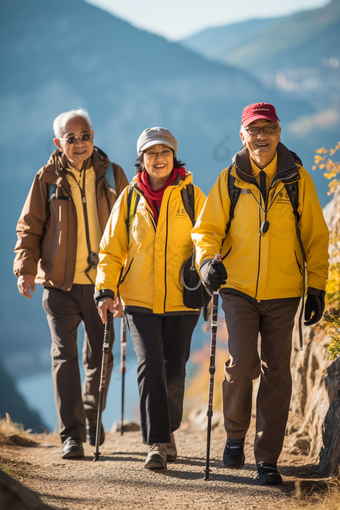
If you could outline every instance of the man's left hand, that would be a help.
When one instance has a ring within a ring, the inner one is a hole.
[[[325,302],[324,297],[308,294],[305,307],[305,320],[304,325],[309,326],[316,324],[322,318],[323,312],[325,308]]]

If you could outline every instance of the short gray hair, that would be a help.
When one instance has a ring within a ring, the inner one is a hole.
[[[53,123],[53,128],[55,135],[56,139],[62,138],[64,129],[66,125],[69,120],[75,117],[82,117],[86,122],[88,126],[90,131],[92,127],[91,121],[88,113],[86,109],[79,108],[81,109],[74,109],[63,113],[56,117]]]

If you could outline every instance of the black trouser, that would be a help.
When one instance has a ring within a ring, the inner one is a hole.
[[[190,348],[192,333],[198,321],[199,315],[189,315],[158,316],[153,314],[133,313],[127,313],[127,319],[138,362],[137,372],[140,403],[140,417],[143,442],[147,444],[170,442],[170,434],[179,428],[182,417],[185,380],[185,366],[190,354]]]
[[[51,333],[52,343],[51,347],[53,387],[60,435],[63,442],[69,437],[81,439],[85,443],[86,437],[85,418],[90,422],[95,422],[97,418],[104,327],[99,316],[93,299],[94,285],[84,285],[74,284],[70,292],[52,288],[44,288],[43,297],[43,307],[46,313]],[[77,334],[78,326],[83,320],[84,330],[84,338],[82,356],[85,374],[85,378],[82,389],[78,361]],[[103,410],[105,407],[105,400],[113,365],[112,347],[114,338],[113,327],[112,332],[109,353],[106,391],[103,401]]]

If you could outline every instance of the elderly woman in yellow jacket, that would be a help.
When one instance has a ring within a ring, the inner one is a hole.
[[[137,372],[140,402],[140,417],[143,442],[150,447],[145,463],[146,469],[166,468],[168,461],[173,461],[178,457],[173,433],[179,428],[182,417],[185,377],[185,366],[189,357],[191,338],[199,316],[199,309],[188,309],[183,302],[183,288],[180,275],[182,264],[192,255],[193,246],[191,238],[192,223],[183,203],[181,191],[192,182],[192,176],[177,159],[177,140],[166,128],[154,127],[145,130],[137,140],[137,174],[130,185],[122,193],[112,213],[101,241],[95,297],[103,323],[107,323],[107,309],[115,314],[114,299],[119,289],[138,362]],[[195,217],[197,217],[204,204],[205,196],[200,189],[194,186]]]

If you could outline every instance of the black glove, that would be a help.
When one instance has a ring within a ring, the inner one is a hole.
[[[316,324],[322,317],[325,306],[325,299],[324,301],[325,291],[319,291],[319,295],[312,294],[308,293],[305,308],[305,320],[304,325],[309,326]]]
[[[200,272],[202,281],[205,287],[211,292],[219,290],[220,287],[226,283],[227,277],[227,272],[222,261],[214,259],[205,259],[200,266]]]

